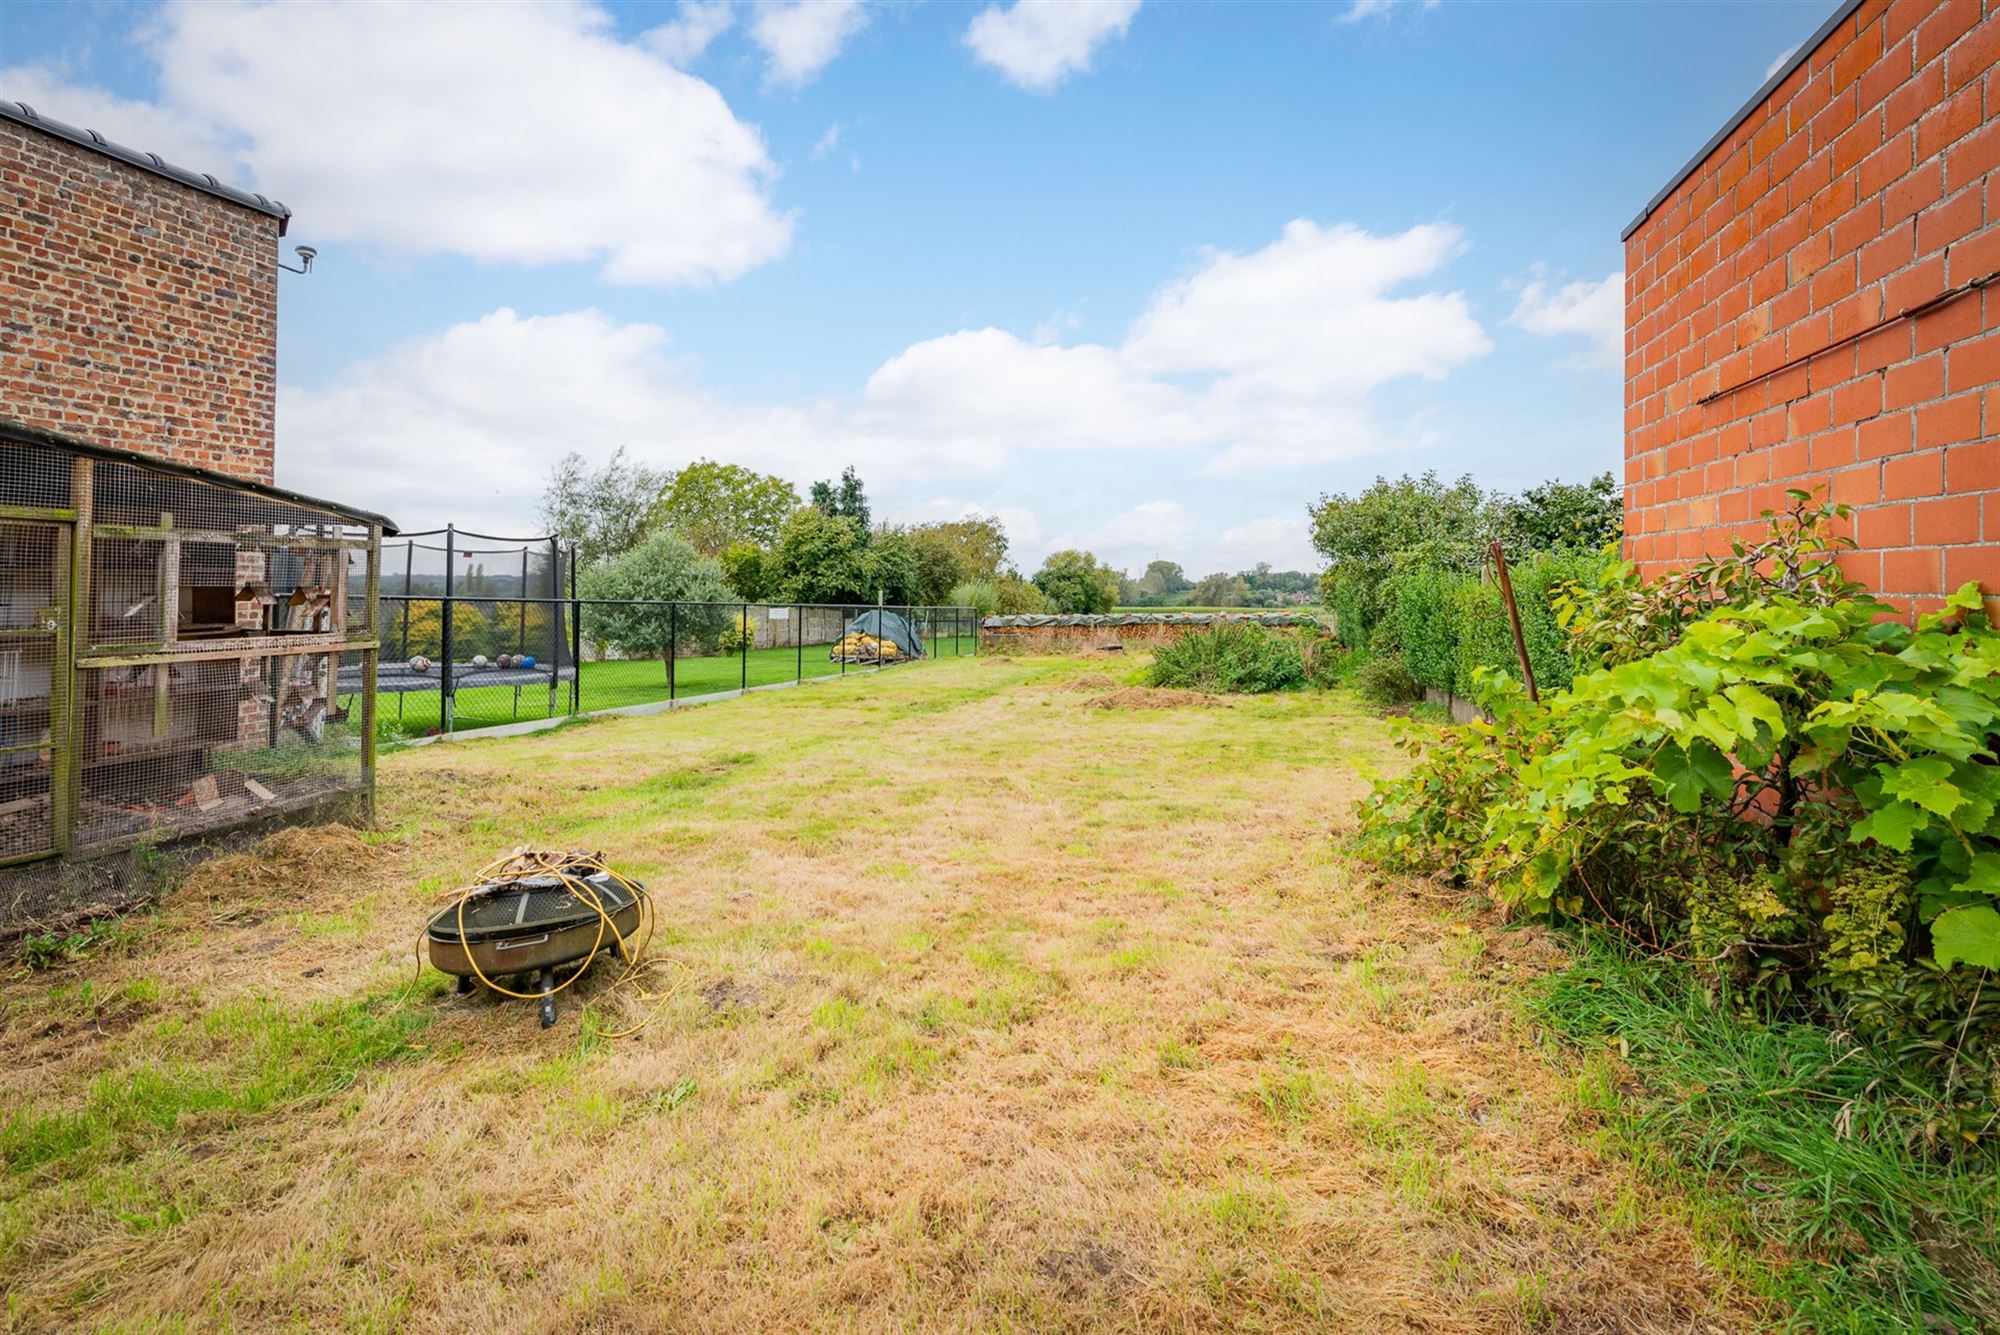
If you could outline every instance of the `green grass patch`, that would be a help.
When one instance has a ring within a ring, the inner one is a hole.
[[[1576,964],[1536,983],[1527,1003],[1533,1015],[1580,1054],[1576,1096],[1603,1117],[1606,1138],[1650,1176],[1705,1202],[1747,1256],[1772,1240],[1792,1254],[1788,1264],[1749,1263],[1747,1280],[1786,1310],[1779,1328],[1832,1335],[1931,1329],[2000,1329],[2000,1166],[1990,1154],[1940,1166],[1906,1145],[1910,1098],[1924,1086],[1885,1055],[1857,1047],[1819,1025],[1752,1019],[1708,996],[1683,966],[1631,958],[1600,938],[1591,938]],[[1621,1079],[1621,1065],[1637,1076],[1638,1088]]]
[[[13,1176],[51,1169],[61,1178],[80,1178],[99,1165],[126,1158],[180,1128],[185,1117],[225,1121],[317,1101],[350,1086],[367,1067],[411,1054],[410,1038],[429,1024],[430,1015],[390,999],[331,1002],[295,1010],[265,998],[226,1004],[193,1019],[168,1018],[157,1022],[149,1039],[124,1067],[99,1075],[78,1105],[66,1108],[7,1107],[0,1119],[0,1161]]]
[[[804,680],[870,672],[873,668],[831,661],[829,645],[807,645],[802,652],[790,647],[753,650],[746,654],[719,654],[676,659],[671,687],[663,659],[584,662],[577,689],[580,709],[589,712]],[[556,682],[553,694],[546,682],[512,685],[457,686],[454,692],[454,730],[461,731],[570,714],[572,684],[566,679]],[[440,694],[435,690],[385,693],[377,698],[378,735],[388,738],[420,737],[440,729]],[[969,656],[975,651],[971,634],[958,637],[926,637],[925,646],[933,659]],[[926,708],[948,709],[953,701],[929,701]]]

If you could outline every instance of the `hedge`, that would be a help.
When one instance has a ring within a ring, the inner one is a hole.
[[[1519,672],[1512,634],[1496,582],[1431,567],[1407,567],[1395,575],[1397,636],[1410,674],[1419,684],[1473,698],[1476,669],[1484,667],[1518,679]],[[1557,621],[1551,603],[1566,583],[1595,581],[1606,559],[1597,553],[1553,552],[1539,554],[1509,568],[1530,659],[1538,686],[1546,691],[1567,688],[1575,672],[1565,633]]]

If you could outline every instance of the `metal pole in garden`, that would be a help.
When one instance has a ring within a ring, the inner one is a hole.
[[[1490,544],[1490,553],[1494,561],[1503,600],[1509,617],[1512,633],[1528,696],[1531,702],[1538,702],[1539,696],[1516,602],[1501,541],[1495,540]]]
[[[795,605],[793,611],[795,646],[796,651],[795,682],[803,682],[803,605]]]
[[[749,629],[747,603],[742,603],[739,610],[740,652],[740,674],[739,693],[747,693],[747,663],[751,634]]]
[[[556,716],[560,653],[558,648],[560,633],[560,612],[545,612],[544,617],[552,633],[552,641],[547,647],[546,664],[549,674],[547,717],[552,719]],[[551,601],[544,607],[555,608],[561,596],[561,578],[562,564],[558,539],[552,535],[549,540],[551,551]]]
[[[525,628],[528,591],[528,579],[529,559],[525,544],[522,551],[522,562],[519,589],[519,595],[521,599],[517,621],[517,644],[515,654],[519,655],[525,652]],[[518,722],[520,704],[521,686],[517,683],[513,689],[514,717]]]
[[[840,674],[843,678],[846,674],[847,656],[845,644],[847,623],[850,619],[847,615],[847,608],[841,607],[840,620],[838,631],[840,638],[836,646],[836,656],[840,664]]]
[[[581,656],[581,605],[578,597],[577,566],[578,545],[573,542],[570,549],[568,578],[570,595],[571,629],[571,715],[580,713]]]
[[[452,730],[453,698],[453,656],[454,648],[453,625],[453,594],[455,555],[455,527],[448,524],[446,531],[446,562],[444,594],[442,604],[442,617],[440,667],[440,727],[443,732],[449,734]]]
[[[411,611],[411,581],[415,543],[413,538],[406,540],[406,568],[403,607],[401,654],[406,659],[412,656],[409,646],[409,631]],[[397,695],[398,724],[402,722],[405,697],[409,692],[398,690]]]

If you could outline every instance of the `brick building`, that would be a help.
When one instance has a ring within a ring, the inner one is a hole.
[[[269,484],[273,477],[275,413],[278,243],[292,215],[284,205],[48,118],[21,104],[0,100],[0,413],[26,425]]]
[[[1655,574],[1760,529],[1759,512],[1783,506],[1786,487],[1822,490],[1856,507],[1852,577],[1917,610],[1969,579],[2000,595],[2000,285],[2000,149],[2000,0],[1846,0],[1626,229],[1626,494],[1629,555]]]
[[[374,775],[375,611],[381,534],[394,528],[383,517],[273,487],[278,243],[290,216],[284,206],[53,120],[22,104],[0,102],[0,931],[48,920],[96,894],[113,851],[263,822],[367,811]]]

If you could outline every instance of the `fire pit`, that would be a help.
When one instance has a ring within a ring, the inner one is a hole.
[[[634,940],[644,917],[644,888],[610,870],[595,854],[522,852],[495,864],[429,921],[425,934],[429,962],[441,971],[457,976],[461,995],[481,986],[504,996],[540,1000],[543,1028],[555,1023],[555,995],[580,977],[601,954],[613,951],[630,970],[643,944]],[[530,978],[532,990],[509,988],[496,979]],[[570,972],[559,984],[555,973],[566,967]]]

